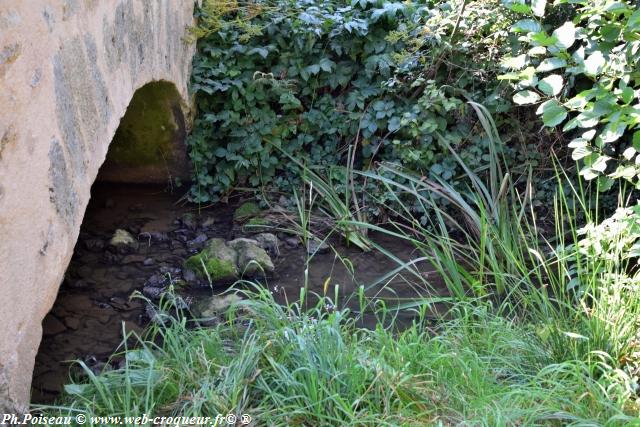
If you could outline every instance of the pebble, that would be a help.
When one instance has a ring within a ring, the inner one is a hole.
[[[288,237],[283,240],[286,245],[291,248],[297,248],[299,245],[300,247],[300,239],[297,237]]]
[[[132,255],[128,255],[123,258],[121,262],[123,264],[139,263],[144,262],[146,258],[144,255],[139,255],[136,254]]]
[[[105,243],[103,240],[99,239],[86,239],[88,240],[84,240],[84,245],[86,249],[92,252],[101,252],[103,251],[105,247]]]
[[[326,243],[313,239],[312,239],[307,242],[307,253],[310,255],[316,254],[320,254],[328,252],[330,248]]]
[[[145,286],[142,291],[143,295],[150,299],[154,300],[159,299],[163,292],[164,292],[164,288],[151,286]]]

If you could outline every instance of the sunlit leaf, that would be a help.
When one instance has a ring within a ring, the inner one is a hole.
[[[555,46],[561,49],[569,49],[573,45],[575,41],[576,29],[574,24],[570,20],[555,30],[553,34],[557,39]]]
[[[598,75],[602,70],[604,66],[606,61],[601,51],[596,51],[588,57],[587,57],[584,63],[585,73],[589,75],[594,76]]]
[[[548,58],[542,61],[538,66],[536,70],[539,72],[546,72],[565,67],[567,66],[566,60],[556,57],[551,57],[553,58]]]
[[[589,147],[585,146],[581,146],[573,150],[572,155],[572,159],[576,161],[581,159],[591,154],[592,154],[592,150]]]
[[[547,1],[545,0],[532,0],[531,3],[531,9],[534,15],[540,17],[544,16],[545,12],[545,9]]]
[[[513,25],[512,30],[517,33],[531,33],[529,32],[537,33],[542,31],[542,26],[536,21],[532,19],[524,19],[517,22]]]
[[[563,87],[564,83],[563,77],[557,74],[552,74],[542,79],[538,84],[538,88],[545,94],[550,96],[554,96],[560,93]]]
[[[536,103],[540,100],[540,96],[536,92],[528,90],[524,90],[517,93],[513,96],[513,100],[516,104],[520,105],[524,105]]]
[[[544,125],[548,127],[552,127],[556,126],[566,119],[567,115],[566,109],[557,101],[552,99],[542,104],[538,111],[542,110],[542,116]]]

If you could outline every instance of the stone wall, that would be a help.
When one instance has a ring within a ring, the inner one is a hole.
[[[182,101],[181,108],[186,109],[187,83],[194,48],[184,40],[186,27],[191,24],[194,2],[190,0],[29,0],[0,2],[0,298],[2,314],[0,324],[0,413],[25,409],[28,403],[33,364],[41,337],[41,321],[52,305],[75,244],[92,185],[105,158],[110,143],[135,91],[149,82],[164,81],[173,84]]]

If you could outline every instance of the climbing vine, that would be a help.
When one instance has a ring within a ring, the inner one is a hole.
[[[510,109],[509,85],[496,79],[499,60],[508,46],[509,28],[516,15],[505,9],[506,13],[495,14],[501,3],[497,0],[453,1],[386,2],[379,0],[361,0],[328,2],[317,0],[276,0],[237,8],[216,9],[206,1],[196,14],[202,24],[196,32],[200,37],[193,69],[192,88],[197,100],[198,114],[189,143],[196,176],[191,196],[194,201],[216,201],[240,186],[289,193],[297,178],[285,153],[315,166],[345,164],[349,153],[355,152],[355,166],[362,169],[373,168],[380,160],[397,162],[418,174],[431,175],[454,181],[458,173],[457,164],[448,149],[436,139],[436,133],[443,135],[449,144],[473,167],[481,167],[486,161],[488,138],[480,130],[466,103],[469,98],[481,102],[493,113],[502,113]],[[516,119],[498,118],[499,126],[517,126]],[[377,189],[366,188],[374,195]]]

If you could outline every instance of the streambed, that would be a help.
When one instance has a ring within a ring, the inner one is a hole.
[[[32,399],[33,403],[49,403],[55,399],[69,380],[71,361],[80,359],[95,372],[102,370],[128,331],[141,332],[153,316],[145,300],[129,297],[136,291],[145,291],[163,281],[183,279],[182,263],[187,257],[201,249],[208,239],[216,237],[230,240],[239,237],[252,237],[233,221],[234,204],[203,208],[195,205],[179,203],[179,196],[165,191],[164,187],[103,184],[94,185],[75,250],[54,306],[43,322],[43,337],[34,369]],[[276,271],[271,278],[262,281],[280,303],[299,299],[301,289],[307,281],[309,293],[321,295],[326,288],[332,297],[337,284],[343,302],[361,286],[374,283],[399,265],[376,250],[365,253],[354,247],[346,247],[337,241],[331,242],[339,256],[332,249],[316,253],[307,264],[307,249],[293,239],[281,234],[277,254],[271,254]],[[385,281],[387,288],[381,291],[379,286],[369,289],[366,295],[381,297],[390,304],[414,299],[429,292],[416,284],[410,275],[400,274]],[[403,261],[417,257],[412,246],[383,235],[372,235],[372,239]],[[231,283],[213,286],[186,287],[179,292],[188,303],[224,292]],[[121,253],[108,246],[116,229],[124,229],[138,240],[136,249]],[[420,267],[437,294],[444,294],[444,288],[427,264]],[[364,326],[372,326],[376,323],[373,313],[362,316]],[[401,311],[400,323],[410,321],[413,314]],[[354,310],[358,309],[358,298],[351,298],[347,305]],[[115,359],[110,362],[117,365],[119,360]]]

